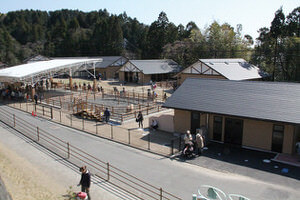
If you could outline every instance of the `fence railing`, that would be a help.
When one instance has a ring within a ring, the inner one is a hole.
[[[13,107],[38,116],[43,118],[50,119],[55,122],[60,124],[96,135],[100,137],[115,141],[130,146],[144,150],[156,153],[164,156],[168,156],[173,155],[181,151],[182,144],[181,137],[175,136],[171,134],[162,135],[148,131],[149,132],[142,132],[138,129],[130,129],[111,124],[110,126],[96,120],[89,119],[73,115],[72,111],[66,111],[58,108],[51,105],[39,104],[35,104],[31,102],[15,102],[8,105]]]
[[[77,165],[81,165],[83,164],[88,165],[94,175],[111,183],[116,186],[125,191],[129,194],[139,199],[156,199],[160,200],[165,199],[175,199],[180,200],[181,198],[176,196],[173,194],[162,189],[161,187],[155,186],[113,165],[108,162],[103,161],[98,158],[79,148],[74,146],[69,142],[61,139],[47,131],[36,125],[37,124],[30,123],[2,108],[0,108],[0,120],[5,123],[9,126],[19,131],[19,132],[54,152],[58,155],[70,161]]]

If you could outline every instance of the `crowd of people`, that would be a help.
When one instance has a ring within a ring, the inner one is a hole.
[[[184,136],[184,147],[182,153],[182,155],[188,158],[195,156],[195,154],[199,155],[200,156],[202,154],[204,146],[204,137],[199,133],[196,134],[195,139],[193,139],[192,135],[188,129],[186,133]]]

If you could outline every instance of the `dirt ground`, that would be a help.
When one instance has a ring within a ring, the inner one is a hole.
[[[0,142],[0,174],[2,178],[7,190],[10,194],[13,200],[22,200],[26,199],[35,200],[51,200],[68,199],[61,196],[68,193],[67,191],[63,191],[62,188],[66,188],[61,186],[56,182],[52,180],[51,176],[38,169],[28,161],[19,156],[4,145]]]

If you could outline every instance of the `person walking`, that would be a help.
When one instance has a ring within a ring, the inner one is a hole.
[[[89,194],[90,191],[91,177],[89,172],[86,167],[87,166],[82,166],[84,167],[80,167],[79,171],[81,172],[81,179],[78,185],[79,187],[81,184],[81,192],[83,192],[87,193],[88,199],[89,200],[91,200],[90,193]]]
[[[197,134],[196,135],[196,139],[197,153],[199,156],[202,154],[202,150],[204,146],[204,143],[202,135],[199,133]]]
[[[110,112],[107,107],[106,110],[104,112],[105,119],[106,123],[108,123],[110,116]]]
[[[137,123],[138,121],[139,127],[139,128],[143,128],[143,116],[141,111],[139,111],[139,113],[136,119]]]

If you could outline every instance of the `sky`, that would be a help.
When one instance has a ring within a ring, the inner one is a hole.
[[[236,29],[236,24],[242,24],[243,27],[242,34],[250,34],[254,39],[258,37],[257,31],[263,27],[270,27],[271,22],[273,19],[276,11],[282,6],[284,12],[286,16],[295,8],[300,6],[300,0],[0,0],[0,12],[5,13],[12,11],[28,9],[50,11],[65,9],[71,9],[80,10],[85,12],[102,9],[107,9],[108,12],[112,14],[119,14],[126,12],[129,17],[134,18],[143,23],[149,25],[158,18],[159,12],[164,11],[167,15],[168,19],[176,25],[182,24],[185,26],[188,22],[192,21],[196,23],[198,27],[202,30],[210,25],[214,20],[221,24],[226,22]]]

